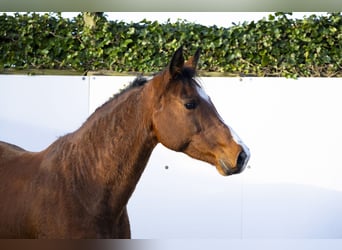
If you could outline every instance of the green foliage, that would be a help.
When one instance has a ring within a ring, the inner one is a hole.
[[[9,69],[65,69],[86,72],[90,70],[109,70],[117,72],[156,72],[162,69],[168,62],[173,53],[180,45],[184,46],[190,56],[197,47],[201,47],[202,51],[200,70],[208,72],[223,72],[237,75],[303,77],[316,76],[342,76],[342,18],[341,13],[331,13],[326,16],[320,16],[312,15],[303,19],[292,19],[287,17],[292,13],[275,13],[264,19],[257,22],[246,22],[227,28],[213,26],[209,27],[184,21],[160,23],[143,20],[138,23],[127,23],[115,21],[107,21],[104,15],[94,16],[95,26],[85,25],[84,16],[80,15],[72,19],[65,19],[58,13],[40,15],[35,13],[9,15],[4,14],[0,16],[0,70]]]

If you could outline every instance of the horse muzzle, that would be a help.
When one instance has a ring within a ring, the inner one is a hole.
[[[217,168],[220,174],[224,176],[229,176],[229,175],[241,173],[246,167],[250,157],[250,153],[248,148],[245,146],[243,146],[241,151],[238,156],[236,162],[235,167],[234,167],[226,161],[222,159],[219,160],[219,166],[217,166]]]

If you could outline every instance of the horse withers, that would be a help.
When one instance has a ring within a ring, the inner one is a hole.
[[[137,78],[130,86],[97,109],[79,129],[58,139],[41,152],[30,152],[9,143],[0,142],[0,238],[131,238],[130,227],[126,206],[144,170],[153,149],[159,143],[174,151],[182,152],[192,157],[209,163],[215,166],[219,173],[225,176],[238,173],[244,170],[250,155],[248,149],[231,129],[225,124],[209,98],[196,80],[196,68],[199,58],[199,49],[188,61],[184,62],[183,51],[180,47],[174,54],[168,66],[162,71],[151,79]]]

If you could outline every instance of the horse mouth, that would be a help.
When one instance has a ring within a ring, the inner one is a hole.
[[[233,174],[236,173],[236,169],[232,169],[229,164],[227,164],[224,160],[220,159],[219,162],[219,166],[217,166],[217,168],[220,174],[224,176],[228,176]]]

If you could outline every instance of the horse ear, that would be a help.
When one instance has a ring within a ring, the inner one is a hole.
[[[198,63],[200,55],[201,50],[199,49],[201,48],[198,48],[195,53],[194,56],[193,56],[190,58],[189,59],[185,64],[185,66],[192,68],[194,70],[196,70]]]
[[[169,70],[172,78],[174,78],[178,76],[181,72],[182,69],[184,65],[183,49],[182,45],[181,47],[177,49],[172,58],[169,66]]]

